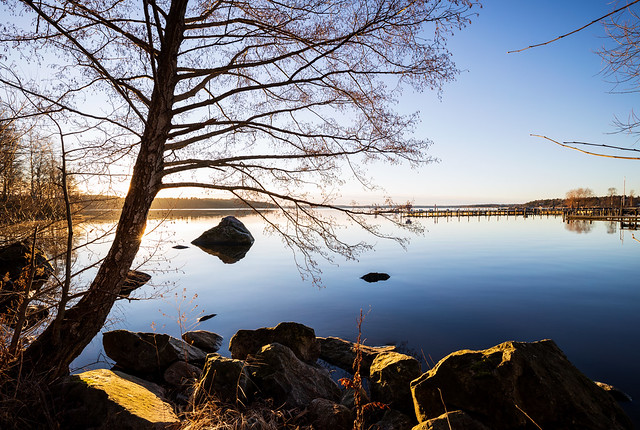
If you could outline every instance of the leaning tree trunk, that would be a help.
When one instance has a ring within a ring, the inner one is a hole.
[[[187,0],[174,0],[167,18],[163,42],[157,61],[157,72],[147,120],[141,142],[128,193],[125,200],[112,245],[88,291],[76,305],[66,311],[59,328],[59,339],[56,343],[53,326],[49,326],[25,351],[23,358],[23,372],[35,372],[51,380],[68,373],[68,366],[82,351],[101,329],[118,295],[139,248],[146,225],[148,212],[161,184],[164,148],[171,127],[173,98],[177,73],[177,54],[184,34],[184,18]]]

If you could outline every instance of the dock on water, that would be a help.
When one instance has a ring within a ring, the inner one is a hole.
[[[579,220],[594,220],[613,221],[632,224],[640,224],[640,208],[636,207],[616,208],[605,208],[601,207],[587,208],[567,208],[563,207],[553,208],[546,208],[540,207],[536,208],[518,207],[455,207],[453,208],[416,208],[404,209],[399,212],[404,217],[433,218],[448,217],[446,218],[481,217],[521,217],[540,216],[562,216],[564,221]]]
[[[490,208],[482,207],[462,207],[460,208],[432,208],[426,209],[414,208],[400,211],[403,217],[421,217],[430,218],[449,217],[453,218],[472,217],[516,217],[521,216],[526,217],[539,215],[560,216],[564,216],[564,208],[534,208],[512,207],[494,207]]]

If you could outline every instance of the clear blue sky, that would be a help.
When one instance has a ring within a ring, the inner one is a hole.
[[[486,2],[470,26],[450,39],[449,47],[459,68],[463,70],[456,82],[446,85],[441,100],[431,93],[413,94],[406,92],[399,108],[407,112],[419,110],[422,121],[417,134],[435,141],[430,153],[442,161],[414,171],[398,166],[374,166],[370,171],[397,201],[412,200],[417,204],[494,203],[518,203],[540,198],[563,197],[571,188],[590,187],[596,194],[605,195],[609,187],[616,187],[621,193],[626,175],[626,189],[640,193],[640,161],[627,161],[588,156],[531,136],[530,133],[543,134],[560,141],[574,140],[628,146],[636,144],[633,136],[612,133],[614,115],[626,119],[639,95],[611,95],[612,86],[601,73],[604,64],[596,52],[606,41],[604,27],[598,23],[572,36],[549,45],[514,54],[506,52],[550,39],[573,30],[613,10],[615,6],[607,0],[491,0]],[[344,189],[345,200],[357,196],[357,190]],[[372,201],[372,195],[357,200]]]

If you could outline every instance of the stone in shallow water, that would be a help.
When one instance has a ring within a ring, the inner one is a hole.
[[[366,282],[371,283],[381,281],[385,281],[389,279],[390,277],[391,276],[385,273],[372,272],[362,276],[361,279],[365,280]]]

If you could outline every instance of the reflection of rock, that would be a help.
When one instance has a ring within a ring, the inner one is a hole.
[[[367,282],[371,283],[381,281],[385,281],[389,279],[390,275],[383,273],[371,272],[361,277],[361,279],[365,280]]]
[[[219,258],[223,263],[227,264],[231,264],[235,263],[245,257],[247,253],[251,247],[251,245],[245,245],[233,246],[216,244],[210,245],[200,245],[196,244],[199,248],[206,252]]]
[[[224,263],[229,264],[235,263],[244,257],[254,242],[254,238],[242,222],[232,216],[228,216],[223,218],[219,225],[205,232],[199,237],[191,242],[206,252],[216,256],[221,259]]]

